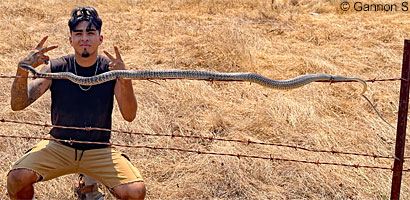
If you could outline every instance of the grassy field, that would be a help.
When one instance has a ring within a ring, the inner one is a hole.
[[[104,42],[100,49],[113,52],[112,45],[118,45],[126,64],[133,69],[184,69],[223,72],[253,72],[275,79],[286,79],[309,73],[328,73],[367,79],[400,77],[404,39],[410,39],[410,15],[406,12],[375,12],[341,11],[339,0],[184,0],[157,1],[149,0],[96,1],[40,0],[1,0],[0,5],[0,75],[15,75],[18,60],[26,55],[45,35],[50,36],[46,45],[59,45],[49,55],[53,58],[74,53],[68,41],[69,33],[67,23],[71,10],[78,6],[90,5],[97,9],[103,21]],[[254,84],[235,82],[228,83],[184,80],[168,80],[155,83],[147,81],[132,81],[139,105],[136,119],[131,124],[123,120],[116,104],[113,116],[113,129],[129,130],[148,133],[194,135],[287,144],[316,149],[344,151],[381,155],[394,155],[395,131],[384,123],[360,94],[362,87],[357,83],[313,83],[298,89],[286,91],[273,90]],[[392,171],[332,166],[218,156],[212,156],[172,151],[118,148],[128,155],[144,176],[147,187],[147,199],[389,199]],[[202,140],[126,135],[113,132],[112,139],[115,143],[179,148],[227,153],[267,156],[290,159],[390,167],[393,160],[334,154],[308,152],[289,148]],[[0,79],[0,118],[33,122],[50,123],[50,92],[23,111],[13,112],[10,107],[10,90],[13,79]],[[387,121],[396,126],[400,83],[396,81],[369,83],[366,94]],[[35,185],[37,199],[73,199],[72,174]],[[6,173],[14,161],[38,141],[0,138],[0,174]],[[49,129],[32,126],[0,123],[0,134],[39,136],[47,136]],[[410,173],[404,173],[402,185],[401,199],[410,199]],[[0,199],[8,199],[6,192],[6,178],[0,180]]]

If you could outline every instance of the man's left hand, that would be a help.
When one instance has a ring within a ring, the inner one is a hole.
[[[127,69],[123,61],[118,48],[117,46],[114,46],[114,49],[116,56],[115,58],[108,52],[104,50],[103,52],[104,52],[111,61],[109,64],[109,70],[127,70]]]

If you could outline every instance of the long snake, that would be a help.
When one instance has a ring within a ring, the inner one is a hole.
[[[45,73],[39,72],[30,65],[20,64],[19,66],[24,70],[31,72],[36,77],[42,78],[67,79],[79,85],[97,85],[111,80],[120,79],[150,80],[157,79],[188,79],[197,80],[220,81],[242,81],[255,83],[269,88],[287,90],[297,88],[313,82],[324,82],[322,81],[332,82],[353,81],[361,83],[363,86],[361,96],[365,98],[375,111],[380,118],[391,127],[395,128],[383,118],[372,103],[364,94],[367,90],[367,83],[362,79],[354,77],[346,77],[338,75],[332,75],[320,73],[316,74],[306,74],[291,79],[283,80],[274,80],[263,76],[256,73],[248,72],[224,73],[216,72],[172,69],[166,70],[141,70],[137,71],[123,70],[115,70],[106,72],[90,77],[86,77],[78,76],[70,72]]]
[[[363,79],[352,77],[347,77],[336,75],[322,74],[324,73],[314,74],[307,74],[286,80],[274,80],[255,73],[249,72],[225,73],[204,71],[184,70],[171,69],[167,70],[141,70],[137,71],[123,70],[115,70],[106,72],[90,77],[86,77],[78,76],[70,72],[45,73],[39,72],[30,65],[20,64],[21,68],[32,73],[35,77],[44,78],[63,79],[67,79],[77,84],[84,85],[97,85],[111,80],[120,79],[132,79],[141,80],[146,79],[150,80],[157,79],[186,79],[199,80],[222,81],[242,81],[256,83],[263,86],[275,89],[280,89],[287,90],[297,88],[313,82],[322,81],[336,82],[345,81],[353,81],[360,82],[363,86],[362,95],[367,91],[367,84]]]

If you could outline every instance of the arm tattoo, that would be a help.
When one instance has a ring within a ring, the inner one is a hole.
[[[24,109],[27,105],[27,95],[28,97],[27,90],[27,78],[23,77],[19,78],[16,78],[13,83],[12,85],[11,94],[11,105],[13,110],[19,110]],[[22,75],[18,73],[17,73],[17,75]]]
[[[37,83],[36,85],[32,86],[30,85],[29,91],[29,95],[28,98],[29,104],[33,103],[36,100],[42,95],[41,88],[41,86],[44,84],[41,82]]]
[[[43,81],[35,82],[31,82],[28,89],[29,93],[28,96],[28,100],[29,104],[33,103],[35,101],[47,91],[51,86],[51,82],[44,82],[44,79]]]
[[[27,107],[28,106],[41,96],[47,90],[51,87],[51,81],[42,79],[38,79],[34,80],[29,83],[27,83],[27,78],[25,77],[20,77],[15,79],[12,86],[11,95],[11,105],[13,110],[21,110]],[[22,70],[18,70],[16,75],[27,76],[28,72],[22,72]],[[47,71],[50,69],[46,67],[41,70],[43,71]]]

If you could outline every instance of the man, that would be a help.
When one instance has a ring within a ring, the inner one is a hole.
[[[69,143],[50,141],[40,141],[32,150],[25,154],[22,158],[15,162],[7,177],[7,189],[11,199],[32,199],[34,194],[33,184],[39,181],[46,181],[65,174],[76,173],[86,174],[95,178],[109,188],[114,195],[121,199],[144,199],[146,190],[143,180],[137,168],[133,167],[129,160],[114,149],[104,145]],[[27,83],[28,72],[18,68],[17,75],[22,77],[15,78],[11,91],[11,106],[13,110],[22,110],[31,104],[49,89],[51,90],[51,118],[54,125],[85,127],[98,127],[110,129],[114,95],[118,103],[123,118],[130,122],[136,117],[137,103],[130,80],[115,80],[92,86],[84,86],[75,84],[67,80],[37,78]],[[18,64],[27,64],[38,68],[42,63],[46,64],[40,71],[45,72],[71,72],[81,76],[93,76],[111,70],[120,70],[127,69],[116,46],[114,48],[116,57],[105,51],[106,57],[98,56],[98,48],[103,42],[101,31],[102,22],[94,8],[90,7],[80,7],[73,10],[71,18],[68,23],[70,30],[69,42],[75,51],[74,55],[65,56],[51,61],[45,53],[58,47],[57,46],[43,47],[47,38],[43,38],[34,50]],[[103,131],[82,131],[67,129],[54,128],[49,132],[52,138],[68,140],[103,142],[109,142],[111,132]]]

